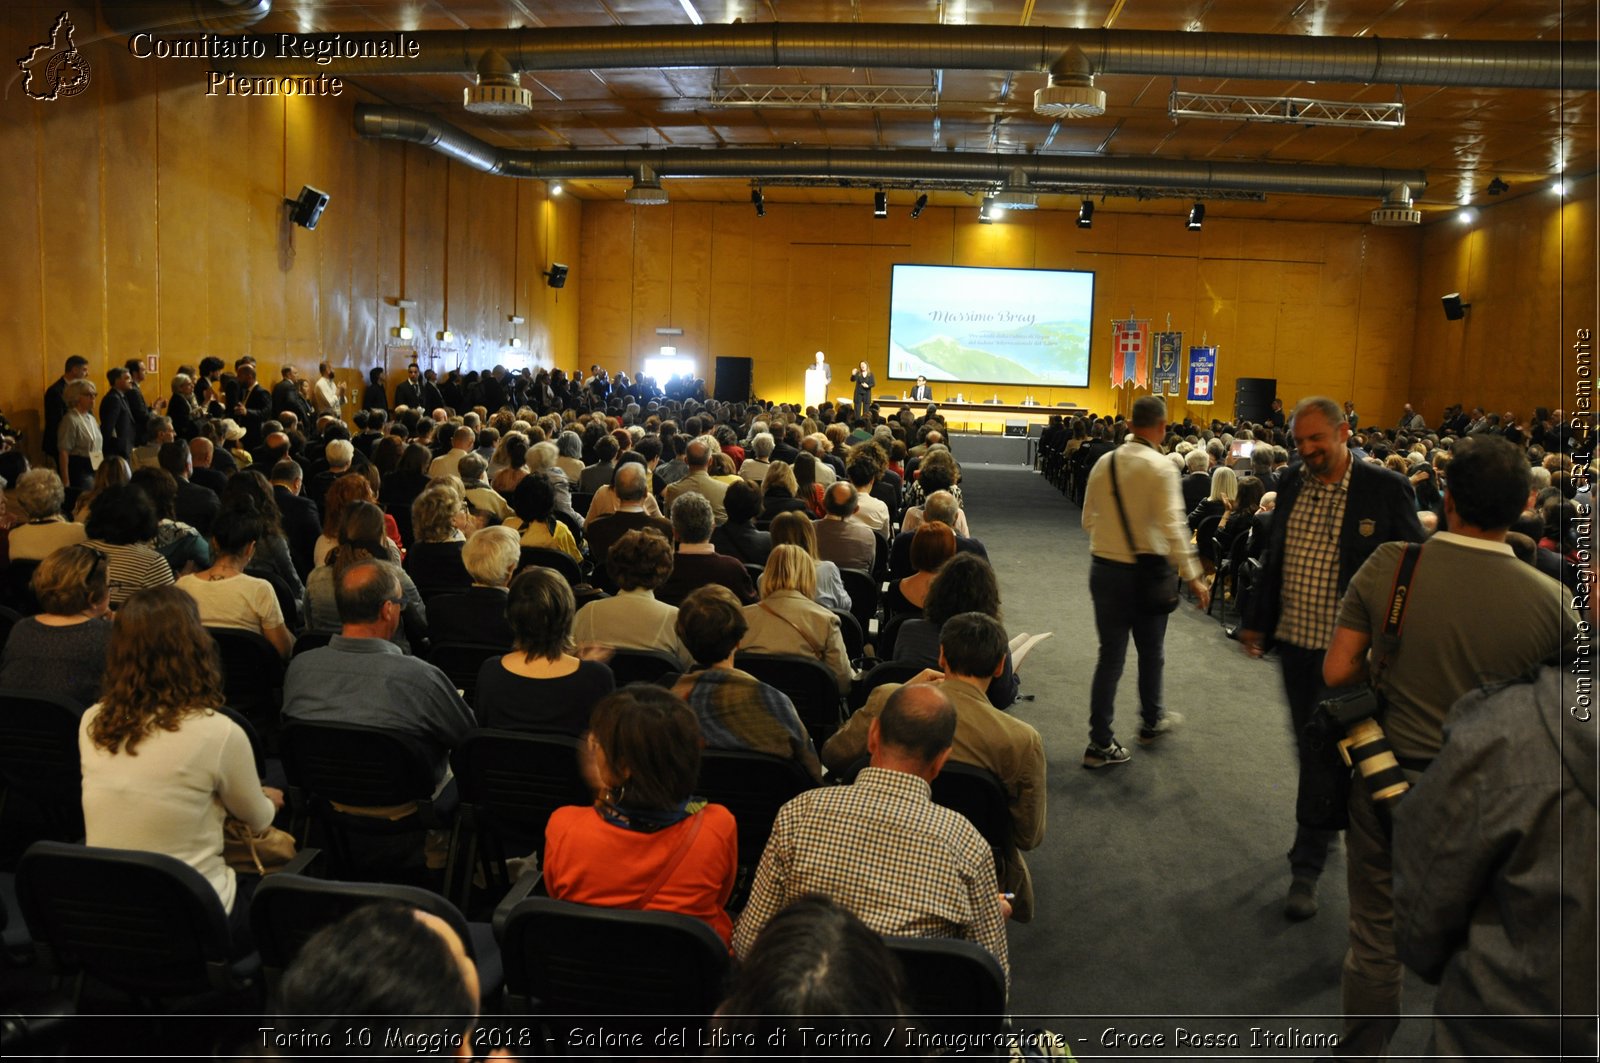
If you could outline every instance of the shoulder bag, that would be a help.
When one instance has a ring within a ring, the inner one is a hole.
[[[1129,544],[1135,555],[1137,589],[1135,593],[1136,605],[1140,612],[1149,615],[1169,614],[1175,610],[1179,601],[1177,573],[1165,555],[1140,552],[1128,521],[1120,494],[1116,460],[1114,452],[1106,458],[1110,464],[1113,496],[1122,525]]]

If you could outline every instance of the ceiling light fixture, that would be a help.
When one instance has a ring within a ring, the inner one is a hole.
[[[1092,227],[1095,204],[1091,201],[1086,199],[1081,202],[1076,224],[1080,229],[1088,229]]]
[[[981,201],[979,211],[979,221],[983,224],[992,224],[995,219],[1002,211],[995,206],[992,195],[985,195]]]
[[[1373,225],[1384,227],[1401,227],[1419,225],[1421,221],[1421,211],[1413,206],[1410,192],[1408,186],[1402,185],[1387,193],[1381,207],[1373,211],[1369,217]]]
[[[484,53],[477,66],[476,83],[463,89],[463,106],[469,113],[491,116],[516,116],[526,114],[532,110],[532,92],[521,86],[519,76],[504,55],[493,49]]]
[[[1469,225],[1477,220],[1477,212],[1469,207],[1461,210],[1458,214],[1458,220],[1465,224]]]
[[[910,216],[914,219],[918,218],[928,204],[928,195],[922,192],[915,201]]]
[[[702,25],[703,21],[701,17],[690,0],[679,0],[680,5],[687,16],[694,25]]]
[[[1551,191],[1558,196],[1563,196],[1565,192],[1565,186],[1564,182],[1559,180],[1551,187]]]
[[[1196,201],[1191,208],[1187,216],[1186,227],[1189,231],[1200,231],[1203,225],[1206,209],[1202,202]]]
[[[1005,184],[995,195],[995,203],[1004,209],[1023,210],[1037,209],[1037,195],[1028,190],[1028,180],[1025,172],[1018,168],[1011,171]]]
[[[763,192],[758,188],[752,189],[750,198],[757,217],[764,217],[766,212],[765,209]]]
[[[887,218],[888,214],[887,203],[887,192],[883,190],[879,190],[874,193],[874,205],[873,214],[876,219],[882,219]]]
[[[549,186],[549,194],[552,196],[560,196],[563,192],[563,184],[559,181],[552,181]]]
[[[625,193],[625,201],[637,206],[654,205],[663,205],[669,202],[668,194],[662,187],[658,176],[654,170],[646,165],[639,165],[635,173],[633,185]]]

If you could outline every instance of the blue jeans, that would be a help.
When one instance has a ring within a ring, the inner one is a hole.
[[[1090,570],[1090,589],[1099,641],[1098,658],[1092,681],[1090,700],[1090,742],[1102,747],[1114,741],[1113,722],[1116,690],[1123,671],[1130,633],[1138,653],[1138,689],[1141,717],[1145,726],[1154,726],[1162,716],[1162,675],[1167,614],[1150,615],[1137,609],[1139,579],[1134,566],[1094,558]]]

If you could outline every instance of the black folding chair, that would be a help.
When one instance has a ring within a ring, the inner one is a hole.
[[[320,844],[327,849],[334,874],[349,878],[401,874],[422,879],[422,831],[447,827],[455,812],[448,800],[436,805],[433,754],[419,739],[376,728],[321,722],[289,721],[281,732],[281,749],[296,828],[291,832],[306,845]],[[386,814],[367,814],[382,808]]]
[[[292,650],[291,659],[307,651],[327,646],[336,632],[324,631],[307,631],[297,637]]]
[[[850,611],[855,617],[864,633],[872,630],[872,621],[877,615],[880,586],[878,578],[871,573],[849,568],[840,569],[845,590],[849,594],[851,601]]]
[[[838,678],[832,670],[813,658],[788,655],[741,653],[736,654],[735,666],[785,693],[793,703],[799,716],[818,748],[837,730],[843,720],[843,707],[839,693]]]
[[[18,866],[16,883],[20,905],[46,968],[61,976],[88,975],[136,999],[144,1010],[153,1010],[160,1002],[254,991],[261,965],[255,952],[238,959],[232,953],[227,914],[214,887],[193,867],[166,854],[98,848],[43,840],[28,847]],[[81,978],[74,989],[81,994]]]
[[[450,757],[461,802],[452,839],[449,866],[462,872],[459,896],[465,902],[475,870],[483,868],[490,891],[498,896],[511,885],[506,860],[544,850],[546,824],[554,810],[571,805],[589,805],[594,798],[580,768],[581,741],[573,736],[483,729],[472,732]]]
[[[995,955],[973,941],[945,938],[915,938],[890,936],[883,939],[902,965],[912,1007],[921,1018],[920,1029],[946,1035],[996,1035],[1004,1029],[1006,1009],[1006,976]]]
[[[989,845],[994,856],[998,875],[1010,846],[1012,826],[1009,797],[999,778],[984,768],[948,760],[940,773],[931,783],[932,797],[936,803],[959,813],[969,820]]]
[[[65,697],[13,689],[0,690],[0,780],[6,784],[0,795],[0,822],[4,819],[13,794],[27,799],[43,810],[52,838],[64,841],[81,839],[84,835],[78,730],[84,707]]]
[[[488,644],[440,642],[433,645],[428,656],[428,662],[441,669],[462,694],[464,700],[475,707],[476,688],[479,672],[484,662],[494,658],[504,656],[508,651],[508,647]]]
[[[746,751],[704,749],[695,794],[726,807],[733,813],[737,826],[739,866],[753,869],[764,850],[778,811],[789,800],[817,784],[794,760],[769,754]]]
[[[275,729],[280,711],[285,664],[276,647],[259,633],[238,629],[207,626],[208,630],[217,646],[223,675],[225,701],[252,720],[264,733]]]
[[[0,602],[14,610],[22,616],[35,615],[40,612],[40,606],[31,584],[32,578],[39,565],[39,561],[13,561],[0,572]]]
[[[703,920],[677,913],[599,908],[543,897],[517,897],[515,893],[495,914],[496,934],[500,938],[508,993],[513,1003],[542,1018],[548,1029],[590,1028],[600,1022],[609,1030],[627,1028],[629,1021],[618,1016],[672,1016],[693,1028],[704,1024],[721,1001],[729,968],[728,948]],[[659,1029],[660,1019],[638,1019],[649,1029]]]
[[[683,671],[684,665],[675,656],[661,651],[627,648],[615,649],[608,663],[617,688],[636,682],[656,683],[664,676]]]
[[[523,546],[521,550],[518,570],[534,565],[553,569],[563,576],[571,586],[576,587],[585,580],[579,564],[562,551],[547,548]]]
[[[380,902],[397,902],[441,918],[455,930],[477,968],[483,1001],[496,999],[504,982],[499,948],[489,923],[470,923],[456,906],[436,892],[409,885],[332,881],[303,875],[278,873],[263,879],[251,900],[251,923],[269,991],[275,991],[284,973],[299,951],[315,933],[361,907]]]

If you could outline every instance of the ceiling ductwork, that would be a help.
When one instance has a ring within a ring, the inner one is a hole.
[[[1410,187],[1402,185],[1389,191],[1385,196],[1383,205],[1371,212],[1371,223],[1376,226],[1387,227],[1406,227],[1421,224],[1421,211],[1412,206]]]
[[[404,34],[419,45],[418,55],[380,56],[379,45],[393,46],[395,34],[340,33],[341,45],[374,53],[367,57],[336,58],[326,67],[307,57],[240,60],[232,66],[241,75],[329,73],[345,77],[434,74],[474,75],[485,52],[502,52],[514,71],[712,67],[820,67],[1045,71],[1083,97],[1078,104],[1093,106],[1092,86],[1080,83],[1085,76],[1127,75],[1492,88],[1592,89],[1600,75],[1600,60],[1591,42],[1352,38],[1315,36],[860,23],[742,23],[727,25],[437,31]]]
[[[1038,208],[1037,195],[1029,190],[1027,175],[1023,169],[1015,169],[1010,172],[1004,185],[995,195],[994,200],[995,204],[1007,210],[1032,210]]]
[[[485,53],[478,65],[476,85],[463,89],[463,106],[470,113],[491,116],[517,116],[532,111],[532,92],[521,86],[519,77],[502,54],[493,50]]]
[[[1427,184],[1423,171],[1283,164],[1272,165],[1150,158],[970,153],[907,150],[791,149],[650,149],[603,151],[530,151],[495,147],[432,115],[397,107],[357,104],[355,127],[365,137],[409,142],[425,146],[480,171],[509,177],[550,180],[634,178],[634,189],[654,187],[661,196],[660,178],[777,178],[881,179],[890,174],[901,180],[1000,187],[1023,176],[1028,194],[1046,187],[1078,186],[1229,191],[1385,199],[1397,191],[1407,197]]]
[[[633,183],[623,196],[626,202],[638,206],[664,205],[669,202],[668,193],[662,187],[658,175],[649,165],[639,164],[633,168]]]
[[[117,34],[131,34],[145,30],[195,30],[211,33],[229,34],[245,30],[261,21],[272,11],[272,0],[102,0],[100,7],[101,19]]]

